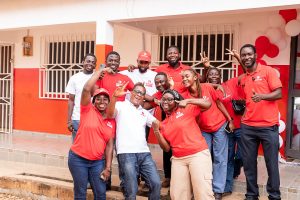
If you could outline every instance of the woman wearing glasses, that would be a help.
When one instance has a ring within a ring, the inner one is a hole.
[[[192,190],[194,195],[194,200],[210,200],[214,199],[212,189],[212,171],[211,156],[204,137],[202,136],[196,119],[200,112],[209,108],[211,104],[209,100],[203,98],[193,99],[184,99],[174,90],[169,89],[164,92],[161,101],[161,105],[167,116],[165,120],[160,125],[160,130],[154,128],[155,135],[162,149],[167,152],[171,149],[173,153],[172,160],[172,175],[170,190],[171,199],[176,200],[188,200],[192,198]]]

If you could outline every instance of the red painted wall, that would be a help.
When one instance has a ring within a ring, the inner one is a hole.
[[[62,134],[69,134],[66,124],[67,122],[67,100],[62,100],[40,99],[38,95],[39,87],[39,68],[24,69],[16,68],[14,71],[14,92],[13,115],[13,129],[21,130],[42,132]]]

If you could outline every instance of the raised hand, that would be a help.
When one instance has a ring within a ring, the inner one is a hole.
[[[127,91],[125,91],[129,82],[124,83],[126,84],[122,84],[118,86],[114,92],[113,96],[115,97],[119,97],[123,96],[127,94]]]
[[[202,62],[204,66],[204,67],[209,68],[210,66],[210,62],[208,57],[206,56],[205,51],[202,53],[200,53],[200,58],[201,58],[200,62]]]
[[[168,77],[168,81],[170,85],[170,89],[173,89],[174,87],[174,83],[175,85],[173,78],[169,76]]]
[[[137,68],[137,67],[131,64],[129,64],[127,69],[129,72],[133,72],[133,70]]]
[[[240,57],[240,56],[235,49],[229,50],[231,49],[226,49],[227,53],[224,54],[229,55],[230,55],[236,58],[237,59],[241,58]]]

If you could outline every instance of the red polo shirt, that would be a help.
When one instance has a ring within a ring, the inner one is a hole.
[[[229,114],[233,119],[233,122],[236,129],[239,128],[240,128],[241,119],[242,115],[239,115],[235,114],[235,113],[232,106],[232,100],[235,100],[244,99],[243,94],[243,89],[238,83],[238,77],[235,77],[221,84],[224,89],[226,94],[226,96],[219,90],[217,90],[217,92],[219,96],[219,98],[224,105],[227,110]]]
[[[226,119],[222,112],[221,112],[217,106],[216,102],[215,101],[220,98],[219,97],[215,89],[208,83],[202,83],[204,84],[199,84],[201,85],[202,97],[207,97],[211,102],[211,107],[207,110],[203,112],[200,113],[199,122],[200,129],[205,132],[210,133],[217,131],[226,121]],[[196,98],[192,96],[191,96],[188,90],[184,91],[186,92],[181,93],[184,98],[186,99],[191,98]]]
[[[71,146],[71,150],[78,155],[89,160],[98,160],[102,159],[105,151],[106,145],[109,140],[110,139],[115,137],[115,131],[116,127],[114,119],[103,119],[99,111],[91,103],[86,106],[81,106],[80,119],[80,125],[75,138],[73,145]]]
[[[265,127],[274,125],[279,124],[278,114],[279,112],[278,106],[276,101],[270,101],[262,100],[256,103],[252,101],[251,97],[253,96],[252,90],[259,94],[265,94],[270,93],[276,89],[281,88],[282,84],[275,70],[271,67],[259,64],[258,63],[256,70],[251,73],[247,73],[241,80],[241,84],[244,89],[246,100],[246,109],[244,114],[242,118],[242,123],[251,126]]]
[[[102,79],[97,81],[96,85],[100,86],[98,87],[100,88],[104,88],[109,91],[110,97],[111,97],[118,86],[127,83],[125,82],[129,82],[126,88],[127,90],[132,91],[134,86],[134,84],[131,79],[127,76],[119,73],[113,74],[106,73]],[[119,97],[118,100],[119,101],[124,101],[125,97],[125,94],[123,97]]]
[[[198,125],[196,119],[200,112],[199,106],[189,105],[185,108],[179,108],[164,120],[161,124],[162,125],[161,132],[164,137],[169,143],[172,149],[172,152],[175,157],[181,157],[191,155],[199,152],[204,150],[208,148],[205,139],[202,135]]]
[[[182,83],[182,79],[181,72],[187,69],[189,69],[192,67],[183,64],[180,62],[178,63],[180,63],[179,67],[178,67],[175,69],[168,64],[170,63],[168,63],[161,65],[154,70],[157,72],[163,72],[165,73],[174,80],[174,89],[180,88],[180,86]]]

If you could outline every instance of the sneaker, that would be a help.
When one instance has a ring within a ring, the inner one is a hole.
[[[165,178],[162,183],[161,185],[163,188],[167,188],[170,187],[170,178]]]
[[[215,200],[222,200],[222,193],[214,193]]]

